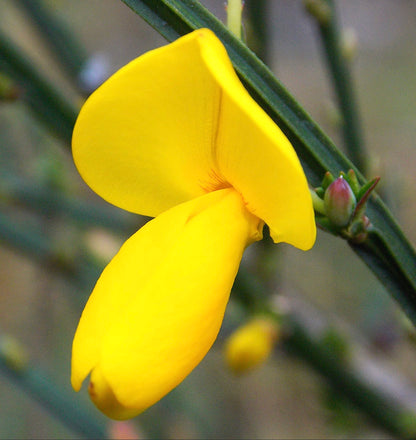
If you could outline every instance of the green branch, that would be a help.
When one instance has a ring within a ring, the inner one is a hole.
[[[62,96],[58,89],[47,80],[42,73],[39,72],[23,51],[18,48],[7,36],[0,32],[0,71],[6,72],[18,85],[21,92],[19,96],[29,107],[38,118],[54,133],[58,136],[69,146],[72,135],[72,132],[78,110]]]
[[[197,28],[206,27],[212,29],[224,44],[239,76],[253,97],[279,126],[290,140],[300,158],[311,185],[318,186],[327,170],[336,176],[341,171],[355,170],[361,184],[365,183],[365,179],[352,164],[337,148],[262,62],[240,41],[231,34],[220,21],[195,0],[161,0],[157,2],[150,0],[121,0],[140,15],[162,35],[171,41]],[[387,276],[391,279],[387,287],[392,295],[397,300],[412,322],[416,325],[416,253],[379,197],[372,197],[368,204],[367,214],[374,226],[375,231],[365,244],[353,246],[354,251],[361,257],[382,282]],[[393,273],[386,262],[392,262],[397,269]],[[382,248],[376,244],[382,240],[385,244]],[[365,252],[369,247],[371,257]]]
[[[241,39],[242,23],[242,11],[243,7],[242,0],[228,0],[227,5],[227,27],[237,38]]]
[[[348,156],[361,172],[365,174],[367,168],[366,163],[366,157],[358,109],[350,72],[346,59],[342,52],[341,39],[335,5],[333,0],[309,0],[306,4],[313,17],[315,17],[322,43],[325,57],[331,77],[336,96],[343,119],[342,124],[342,132]],[[325,12],[319,13],[319,8],[324,8]]]
[[[44,185],[37,185],[23,179],[8,175],[1,169],[0,186],[0,193],[2,198],[9,204],[23,205],[32,209],[45,216],[52,214],[64,216],[79,224],[87,225],[99,226],[126,233],[133,233],[141,226],[140,217],[109,205],[106,203],[94,203],[81,200],[65,194],[58,190],[52,189]]]

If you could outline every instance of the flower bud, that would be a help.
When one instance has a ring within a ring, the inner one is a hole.
[[[327,216],[333,224],[339,227],[344,227],[348,225],[356,205],[356,198],[348,182],[341,176],[330,184],[325,193],[324,200],[325,210]]]
[[[266,318],[256,318],[239,328],[231,335],[226,344],[225,349],[225,358],[227,365],[232,372],[236,374],[241,374],[251,370],[261,365],[269,356],[273,348],[278,336],[278,328],[276,322]]]

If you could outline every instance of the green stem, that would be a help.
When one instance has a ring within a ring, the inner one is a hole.
[[[31,208],[46,216],[52,213],[55,215],[62,215],[80,224],[98,226],[108,228],[126,233],[134,232],[141,226],[140,217],[138,216],[102,203],[96,203],[86,202],[66,195],[59,191],[48,188],[44,186],[39,186],[20,178],[9,176],[2,171],[0,182],[0,191],[1,195],[9,203],[22,204],[27,207]]]
[[[227,7],[227,27],[237,38],[241,39],[242,17],[242,0],[228,0]]]
[[[319,197],[314,190],[310,189],[310,193],[312,198],[313,206],[313,207],[315,211],[316,212],[323,215],[326,215],[326,211],[325,207],[324,200]]]
[[[33,65],[25,54],[13,44],[10,39],[0,32],[0,69],[8,73],[24,92],[22,98],[28,105],[35,115],[69,146],[76,117],[78,110],[62,96],[62,95]]]
[[[107,438],[107,433],[105,429],[105,420],[97,419],[79,402],[79,400],[62,391],[61,387],[51,381],[44,373],[39,370],[29,366],[20,366],[16,368],[15,361],[10,353],[0,343],[0,371],[38,402],[51,414],[59,420],[73,432],[78,434],[83,437],[95,439],[100,438]]]
[[[212,29],[224,44],[239,76],[250,93],[282,130],[291,142],[301,160],[304,169],[312,186],[318,186],[326,172],[330,171],[333,175],[338,175],[340,171],[354,170],[360,183],[364,184],[365,180],[354,165],[346,158],[267,68],[246,46],[229,32],[220,21],[195,0],[161,0],[157,2],[150,0],[121,0],[142,17],[166,38],[171,41],[197,28],[206,27]],[[408,315],[409,319],[416,325],[416,253],[379,197],[372,197],[368,203],[367,214],[374,226],[383,236],[387,244],[383,260],[394,261],[398,269],[397,277],[392,278],[387,288]],[[380,255],[375,253],[373,260],[367,262],[372,271],[382,280],[379,269]],[[402,280],[406,280],[407,290],[402,290]],[[356,246],[354,250],[360,255]],[[370,235],[369,242],[374,239]]]
[[[386,288],[391,291],[399,288],[402,293],[401,305],[407,316],[412,316],[414,312],[414,305],[416,301],[416,294],[413,287],[412,281],[407,278],[403,272],[399,262],[395,259],[390,257],[396,252],[390,246],[395,244],[381,231],[375,228],[369,232],[369,238],[364,242],[359,244],[349,243],[352,248],[375,274]]]
[[[328,67],[340,110],[343,118],[342,131],[345,145],[347,149],[347,155],[360,171],[365,174],[367,169],[367,159],[364,144],[357,102],[354,91],[353,83],[349,67],[346,59],[342,52],[340,31],[335,4],[333,0],[317,0],[328,7],[328,13],[323,16],[319,14],[310,14],[315,17],[321,39],[325,57]]]

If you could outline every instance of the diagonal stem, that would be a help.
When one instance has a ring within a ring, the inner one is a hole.
[[[344,141],[347,151],[347,155],[360,171],[365,175],[367,167],[367,159],[363,139],[361,123],[359,115],[357,102],[350,70],[345,57],[342,52],[340,31],[335,4],[334,0],[318,0],[315,8],[319,8],[319,2],[323,7],[328,6],[327,14],[310,14],[315,17],[321,39],[324,54],[338,103],[342,116],[342,130]]]
[[[28,58],[7,36],[0,32],[0,70],[3,70],[10,75],[22,91],[22,99],[39,119],[54,133],[69,146],[72,135],[72,132],[78,110],[74,105],[66,100],[54,85],[49,82],[36,68],[28,59]]]

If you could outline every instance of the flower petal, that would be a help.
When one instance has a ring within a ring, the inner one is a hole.
[[[108,201],[122,208],[144,215],[154,216],[178,204],[206,193],[208,188],[218,189],[225,186],[218,180],[211,152],[215,138],[220,92],[218,85],[201,59],[199,40],[200,31],[181,38],[171,44],[149,52],[131,62],[116,73],[89,97],[82,109],[75,125],[72,144],[74,160],[81,175],[90,187]]]
[[[175,205],[208,192],[229,186],[235,187],[242,195],[252,213],[266,221],[276,242],[284,241],[306,250],[313,245],[316,233],[312,203],[306,179],[298,159],[290,143],[281,131],[245,90],[234,71],[224,47],[214,34],[207,29],[200,29],[164,47],[152,51],[133,61],[118,72],[103,85],[88,99],[81,112],[74,129],[73,142],[74,159],[81,174],[93,190],[112,203],[125,209],[142,214],[154,216]]]
[[[262,222],[247,211],[239,194],[232,189],[223,189],[208,194],[168,210],[147,224],[127,241],[102,274],[83,312],[73,343],[72,386],[78,391],[87,374],[92,371],[91,394],[96,405],[110,417],[123,419],[139,413],[157,401],[182,381],[201,360],[214,342],[222,322],[225,307],[245,246],[261,237]]]
[[[218,83],[221,90],[221,102],[216,141],[216,161],[220,175],[242,194],[249,210],[267,223],[271,231],[271,235],[275,242],[286,242],[305,250],[311,248],[315,240],[316,230],[312,202],[306,178],[293,147],[279,128],[255,101],[250,96],[241,83],[233,69],[222,45],[213,34],[207,34],[206,39],[210,41],[201,45],[203,58],[212,75]]]

